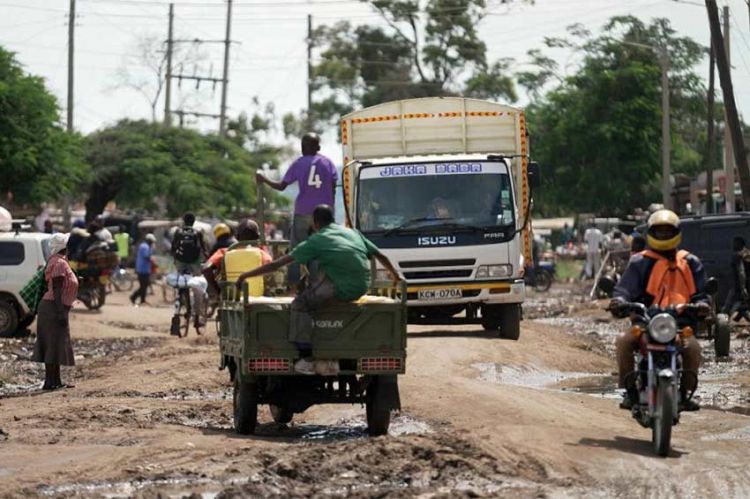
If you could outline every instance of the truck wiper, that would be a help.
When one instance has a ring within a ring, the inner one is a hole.
[[[403,230],[421,222],[449,220],[453,220],[452,217],[437,218],[429,217],[422,217],[418,218],[411,219],[398,226],[385,231],[384,238],[396,232]]]

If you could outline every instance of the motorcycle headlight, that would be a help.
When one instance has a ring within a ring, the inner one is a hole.
[[[510,277],[512,274],[512,265],[508,264],[504,264],[500,265],[483,265],[478,267],[476,274],[476,278],[501,278]]]
[[[675,338],[677,331],[677,324],[675,318],[666,313],[661,313],[651,319],[648,326],[651,337],[656,341],[660,343],[667,343]]]

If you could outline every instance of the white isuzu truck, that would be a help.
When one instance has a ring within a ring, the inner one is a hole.
[[[385,253],[408,281],[409,322],[432,324],[481,323],[487,330],[498,330],[501,337],[517,340],[520,333],[521,307],[525,297],[524,262],[531,262],[530,187],[538,178],[538,167],[529,161],[529,146],[523,110],[491,102],[454,97],[393,101],[350,113],[342,118],[341,127],[344,167],[342,175],[347,224],[362,232]]]

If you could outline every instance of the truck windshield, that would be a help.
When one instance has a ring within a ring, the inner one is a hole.
[[[452,163],[440,164],[394,165],[363,168],[360,174],[357,216],[358,228],[364,232],[393,231],[432,227],[459,226],[486,228],[513,226],[515,220],[511,184],[505,165],[501,163]]]

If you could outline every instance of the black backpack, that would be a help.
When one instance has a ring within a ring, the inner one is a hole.
[[[193,263],[199,260],[201,253],[200,235],[192,228],[188,227],[183,227],[176,232],[172,242],[173,254],[176,260],[182,263]]]

